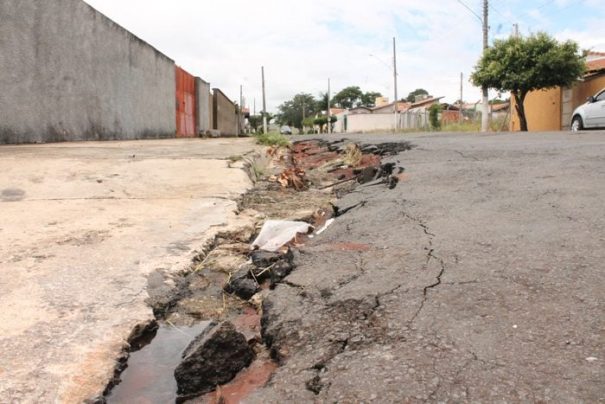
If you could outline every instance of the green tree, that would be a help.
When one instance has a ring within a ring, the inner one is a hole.
[[[350,86],[343,89],[335,95],[333,99],[335,104],[343,108],[351,108],[360,105],[362,101],[363,94],[359,86]]]
[[[312,128],[314,124],[316,118],[313,116],[308,116],[310,117],[305,117],[305,118],[302,123],[303,127],[307,127]]]
[[[361,99],[361,104],[359,105],[366,107],[373,107],[375,106],[375,102],[377,97],[382,97],[382,93],[378,92],[369,91],[362,94]]]
[[[415,101],[416,96],[425,95],[429,95],[428,91],[424,89],[420,88],[409,93],[407,97],[405,99],[407,102],[414,103]]]
[[[262,133],[263,131],[263,113],[261,110],[260,114],[256,115],[252,115],[248,118],[250,125],[254,130],[257,133]],[[267,123],[268,123],[273,119],[273,115],[268,112],[264,115],[267,117]]]
[[[441,123],[439,117],[439,115],[442,109],[440,104],[437,103],[430,106],[429,111],[429,121],[432,129],[435,130],[439,130],[441,127]]]
[[[478,86],[484,86],[503,92],[510,92],[515,100],[515,107],[520,121],[521,131],[527,131],[528,128],[524,105],[525,98],[530,91],[570,85],[582,76],[585,70],[584,56],[580,53],[578,44],[572,41],[568,41],[560,43],[545,33],[540,33],[525,37],[512,37],[508,39],[494,41],[493,47],[488,48],[480,59],[471,76],[471,81]]]
[[[320,116],[316,118],[314,118],[313,123],[316,125],[320,126],[320,132],[322,132],[324,127],[324,126],[328,124],[328,120],[327,116]],[[333,125],[336,121],[337,123],[337,117],[335,116],[330,116],[330,124]]]
[[[316,111],[318,112],[323,111],[327,111],[328,107],[327,108],[328,102],[328,96],[327,92],[319,92],[319,97],[316,101]],[[330,101],[331,108],[335,106],[335,102],[333,97]]]
[[[262,126],[262,115],[251,115],[248,119],[249,123],[251,127],[254,131],[255,132],[258,130],[259,126]]]
[[[317,108],[318,104],[312,95],[305,93],[298,93],[290,100],[285,102],[279,106],[278,122],[283,125],[289,125],[302,130],[303,114],[305,117],[313,115],[317,112]]]

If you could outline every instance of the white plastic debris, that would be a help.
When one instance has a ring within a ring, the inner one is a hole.
[[[318,235],[319,235],[325,231],[335,220],[336,219],[332,218],[327,220],[323,227],[322,227],[318,230],[317,230],[315,234]]]
[[[292,240],[298,233],[306,234],[314,228],[306,222],[293,221],[268,220],[263,226],[258,236],[254,241],[251,246],[254,250],[256,248],[267,251],[274,252]]]
[[[586,360],[589,362],[593,362],[598,360],[598,358],[590,356],[591,357],[587,357]]]

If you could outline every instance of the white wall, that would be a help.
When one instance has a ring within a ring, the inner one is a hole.
[[[385,114],[375,114],[352,114],[346,116],[346,132],[350,133],[361,132],[386,131],[393,131],[395,128],[395,117],[393,113]],[[408,112],[399,114],[400,129],[405,130],[422,130],[426,128],[428,124],[428,111],[418,111],[416,112]],[[344,127],[344,122],[345,118],[343,116],[342,121],[343,126],[339,126],[340,132],[345,132]]]
[[[175,69],[173,61],[80,0],[0,0],[0,143],[22,143],[89,140],[126,139],[174,137],[176,128],[175,95]]]

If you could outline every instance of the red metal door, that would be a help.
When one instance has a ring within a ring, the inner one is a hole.
[[[180,67],[176,66],[176,119],[177,137],[196,137],[195,118],[196,101],[195,94],[195,78]]]

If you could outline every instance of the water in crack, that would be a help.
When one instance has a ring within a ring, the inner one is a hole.
[[[110,394],[106,397],[107,403],[166,403],[175,402],[177,389],[177,385],[174,375],[174,371],[180,362],[182,353],[189,343],[208,326],[211,322],[201,322],[191,327],[176,327],[166,324],[161,324],[156,335],[150,343],[139,350],[130,354],[127,367],[120,376],[121,382],[113,388]]]

